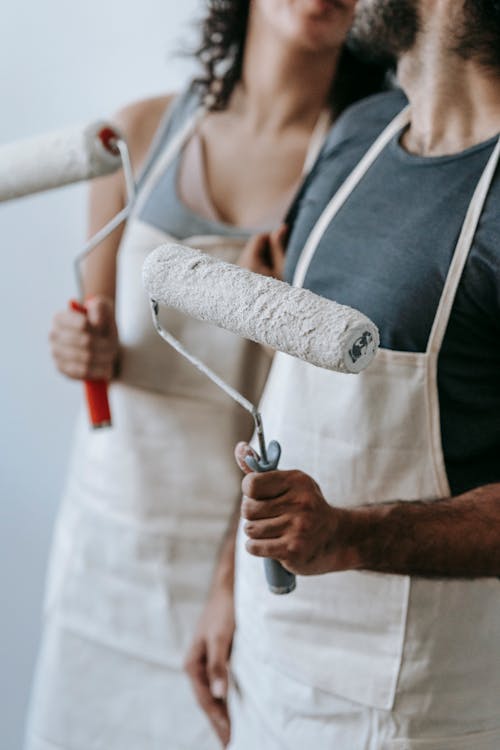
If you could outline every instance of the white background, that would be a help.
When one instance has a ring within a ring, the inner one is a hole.
[[[73,422],[82,390],[55,373],[48,353],[47,334],[53,312],[61,307],[74,292],[72,261],[85,235],[85,187],[74,186],[0,206],[0,555],[0,750],[19,750],[22,744],[23,724],[39,635],[43,582],[52,526],[59,501],[71,439]],[[77,3],[60,0],[17,2],[6,0],[2,4],[0,30],[0,143],[111,115],[120,106],[146,96],[180,89],[194,70],[193,62],[181,52],[191,50],[197,37],[192,22],[200,18],[204,0],[87,0]]]

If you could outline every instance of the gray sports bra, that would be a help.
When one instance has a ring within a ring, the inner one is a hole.
[[[260,226],[244,228],[229,224],[218,218],[209,194],[204,168],[204,162],[200,138],[195,132],[165,170],[156,183],[141,209],[138,219],[170,235],[183,239],[196,235],[214,235],[246,238],[256,233],[269,231],[277,227],[283,219],[300,183],[300,178],[282,201]],[[157,160],[168,144],[200,106],[199,96],[190,88],[174,102],[165,114],[155,137],[154,146],[140,177],[138,187],[139,191]],[[192,208],[182,196],[189,195]]]

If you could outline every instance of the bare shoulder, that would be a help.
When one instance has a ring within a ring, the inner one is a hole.
[[[127,105],[114,114],[112,118],[126,138],[129,148],[134,169],[139,169],[146,156],[157,129],[164,114],[175,98],[175,93],[161,96],[144,99]]]

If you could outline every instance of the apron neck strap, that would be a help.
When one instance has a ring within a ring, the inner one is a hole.
[[[396,116],[379,136],[324,209],[308,238],[300,257],[294,274],[293,285],[298,287],[302,286],[310,264],[319,243],[330,223],[369,169],[394,136],[402,130],[410,121],[410,110],[409,106]]]
[[[456,247],[449,269],[428,342],[427,349],[428,353],[432,352],[437,354],[440,350],[449,320],[456,294],[467,259],[469,255],[485,204],[500,158],[500,137],[478,183],[466,215]]]
[[[144,182],[142,189],[133,209],[133,214],[138,215],[158,181],[196,130],[199,124],[206,114],[206,107],[200,106],[179,131],[168,142],[151,169]],[[302,172],[302,177],[307,176],[314,165],[323,145],[332,123],[330,110],[323,110],[320,114],[311,136]]]
[[[133,207],[133,213],[136,217],[139,214],[154,188],[166,170],[172,163],[196,129],[206,113],[206,108],[202,106],[197,109],[173,137],[169,139],[164,149],[160,154],[146,178]]]
[[[315,163],[327,136],[332,124],[332,113],[328,108],[321,111],[311,135],[302,171],[302,178],[305,178],[310,172]]]

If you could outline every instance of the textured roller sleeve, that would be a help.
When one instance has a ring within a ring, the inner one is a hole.
[[[6,201],[26,195],[93,178],[113,172],[121,166],[121,157],[114,143],[121,136],[114,128],[103,122],[97,122],[86,127],[64,130],[0,146],[0,201]]]
[[[168,244],[159,247],[148,256],[143,267],[143,282],[149,296],[157,302],[184,312],[197,319],[209,322],[243,337],[271,347],[323,368],[342,372],[357,373],[369,365],[379,344],[378,330],[372,322],[358,311],[326,299],[311,292],[221,261],[191,248],[173,244]]]

